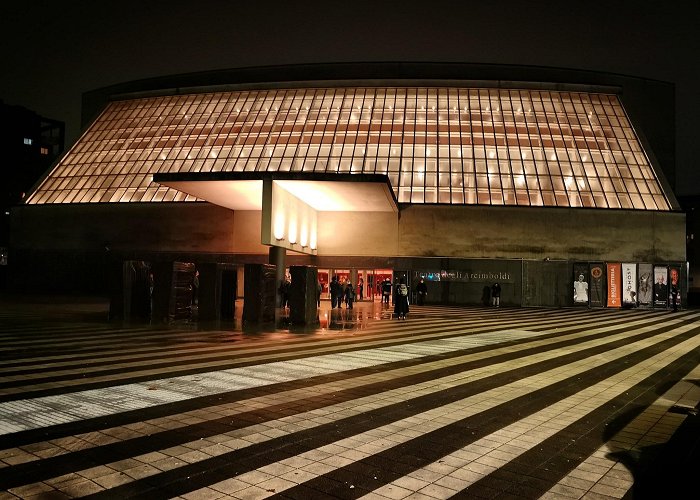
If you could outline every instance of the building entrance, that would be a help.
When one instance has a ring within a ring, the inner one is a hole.
[[[318,275],[323,289],[322,290],[321,298],[325,300],[330,300],[330,292],[329,285],[333,276],[336,276],[341,285],[345,287],[349,281],[352,283],[356,296],[355,301],[381,300],[381,283],[386,279],[392,280],[393,269],[367,269],[347,268],[343,269],[337,268],[318,269]]]

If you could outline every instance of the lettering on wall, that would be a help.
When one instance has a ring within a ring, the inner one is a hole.
[[[503,271],[460,270],[442,270],[438,271],[414,271],[414,278],[418,279],[422,278],[427,281],[461,282],[466,283],[491,283],[495,282],[508,283],[513,283],[514,279],[511,273]]]

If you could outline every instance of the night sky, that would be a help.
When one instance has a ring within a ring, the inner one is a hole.
[[[65,121],[69,145],[80,133],[80,109],[82,92],[122,82],[164,75],[241,67],[304,63],[399,61],[519,64],[610,72],[671,82],[676,84],[677,195],[700,194],[700,171],[694,163],[700,155],[699,125],[696,117],[700,115],[700,2],[622,1],[426,1],[225,1],[100,0],[96,2],[56,1],[4,2],[0,14],[0,98],[8,104],[22,105],[47,117]]]

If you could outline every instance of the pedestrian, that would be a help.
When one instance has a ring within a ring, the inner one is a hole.
[[[340,306],[341,285],[339,284],[337,276],[333,276],[331,282],[330,287],[331,304],[331,308],[333,309]]]
[[[500,307],[500,300],[501,288],[500,284],[496,282],[492,286],[491,290],[492,304],[495,307]]]
[[[320,307],[321,296],[323,289],[323,285],[320,280],[317,283],[317,296],[316,294],[317,302],[317,307]]]
[[[388,305],[392,287],[390,280],[387,278],[383,281],[382,288],[382,302]]]
[[[394,302],[394,313],[397,319],[405,319],[409,311],[408,292],[408,287],[405,282],[405,278],[401,278],[399,282],[396,287]]]
[[[281,297],[281,308],[287,308],[289,304],[289,296],[291,285],[291,280],[289,276],[285,276],[281,283],[279,288],[279,292]]]
[[[353,309],[353,303],[355,296],[355,291],[353,288],[352,284],[349,280],[345,288],[345,298],[346,308],[349,309]]]
[[[427,297],[427,286],[422,277],[416,287],[417,299],[417,305],[421,306],[424,305],[425,298]]]
[[[193,277],[192,284],[192,306],[194,306],[198,305],[198,301],[199,279],[199,271],[195,269],[195,273]]]
[[[360,278],[358,286],[358,300],[361,301],[363,300],[363,295],[364,283],[362,278]]]

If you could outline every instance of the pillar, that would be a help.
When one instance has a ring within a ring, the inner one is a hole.
[[[153,284],[151,322],[153,324],[163,324],[169,322],[170,314],[170,306],[173,283],[173,261],[166,261],[164,262],[156,262],[152,264],[153,278]]]
[[[244,268],[245,277],[244,290],[243,326],[258,325],[265,323],[271,323],[275,321],[275,312],[277,292],[278,286],[276,282],[276,266],[268,264],[246,264]]]
[[[285,262],[286,258],[286,248],[275,246],[270,246],[268,263],[276,266],[275,278],[276,286],[276,290],[277,290],[285,277],[285,272],[286,266]],[[281,306],[281,298],[280,294],[276,292],[275,304],[277,308]]]
[[[317,322],[317,293],[318,277],[317,268],[309,266],[290,266],[291,279],[290,300],[290,320],[293,325],[309,325]]]
[[[217,263],[201,263],[196,267],[199,271],[198,310],[198,320],[204,322],[220,320],[219,314],[220,306],[220,278]]]

